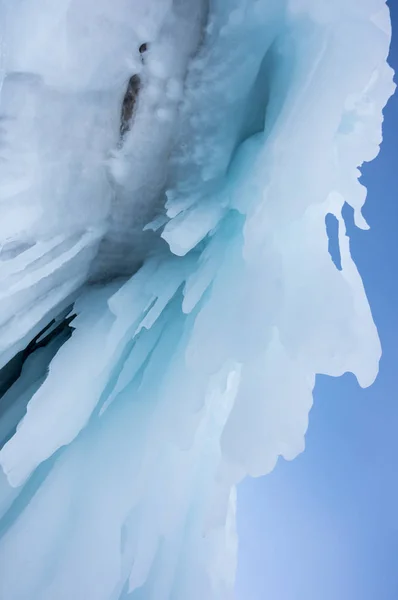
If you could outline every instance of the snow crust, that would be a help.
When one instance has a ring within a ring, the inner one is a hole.
[[[341,211],[345,202],[353,206],[357,227],[368,227],[361,212],[367,193],[358,180],[361,164],[376,157],[381,141],[382,109],[395,88],[387,59],[390,37],[389,15],[384,0],[222,0],[196,1],[18,0],[1,6],[3,37],[2,56],[0,198],[0,336],[2,366],[75,297],[73,333],[61,346],[55,342],[32,354],[9,393],[0,435],[6,442],[0,453],[0,597],[5,600],[227,600],[233,597],[237,547],[235,528],[235,487],[246,475],[259,476],[272,471],[279,456],[291,461],[303,450],[316,373],[338,376],[352,371],[364,387],[376,378],[381,347],[361,279],[352,260]],[[142,84],[130,129],[120,141],[120,110],[129,77],[139,73]],[[340,271],[329,256],[325,217],[331,213],[339,220]],[[149,49],[142,61],[137,50],[145,42]]]

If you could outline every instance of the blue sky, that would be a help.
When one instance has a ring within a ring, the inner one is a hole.
[[[398,600],[398,264],[398,96],[394,96],[385,111],[384,141],[380,155],[373,163],[364,166],[362,179],[368,188],[368,199],[364,214],[372,229],[366,232],[354,229],[350,209],[345,214],[351,239],[351,250],[362,276],[383,346],[383,356],[378,380],[370,389],[361,390],[351,375],[338,379],[318,377],[305,452],[292,463],[280,461],[272,474],[265,478],[245,482],[239,489],[238,524],[240,543],[237,594],[239,600]],[[390,63],[398,71],[398,33],[392,41]],[[390,4],[393,26],[398,31],[398,1],[392,0]]]

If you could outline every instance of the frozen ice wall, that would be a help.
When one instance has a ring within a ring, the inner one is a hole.
[[[235,486],[246,474],[258,476],[271,471],[280,455],[290,460],[303,450],[315,375],[354,372],[363,387],[376,377],[381,348],[360,277],[352,260],[341,211],[345,201],[353,207],[357,226],[366,227],[361,211],[367,193],[358,181],[360,164],[376,157],[381,139],[382,109],[394,89],[391,70],[386,63],[390,36],[389,14],[383,0],[169,0],[58,0],[18,0],[2,6],[1,174],[0,333],[3,366],[51,321],[51,327],[32,344],[21,374],[0,401],[0,466],[0,597],[4,600],[225,600],[233,597],[237,542],[235,532]],[[330,213],[338,220],[341,269],[329,256],[325,219]],[[129,109],[129,123],[120,126]]]
[[[121,274],[131,274],[140,262],[148,235],[141,232],[160,200],[165,183],[165,168],[172,141],[176,110],[188,60],[198,44],[205,11],[200,0],[148,0],[144,1],[118,0],[17,0],[1,3],[2,54],[1,59],[0,198],[0,366],[4,364],[42,329],[62,302],[67,306],[86,279],[101,238],[106,254],[101,249],[93,274],[95,280]],[[133,128],[123,147],[119,147],[121,108],[128,81],[133,74],[142,78],[143,88]],[[143,42],[152,47],[144,65],[138,49]]]

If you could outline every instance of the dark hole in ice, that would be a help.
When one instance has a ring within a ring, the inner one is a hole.
[[[122,139],[126,133],[130,129],[131,121],[141,85],[141,81],[139,75],[135,74],[130,79],[127,86],[122,105],[121,118],[120,131],[120,135]]]
[[[146,43],[142,43],[139,48],[140,55],[141,54],[142,54],[146,52],[148,48],[148,44]]]
[[[328,236],[329,243],[328,244],[328,250],[332,260],[337,269],[342,271],[340,250],[338,234],[339,236],[339,223],[335,215],[328,213],[325,218],[326,231]]]
[[[26,347],[12,358],[0,371],[0,448],[12,437],[19,422],[26,413],[26,407],[32,396],[46,377],[49,364],[59,349],[71,336],[73,329],[71,323],[76,315],[70,314],[71,306],[63,313],[68,316],[52,320]]]
[[[141,86],[141,79],[138,74],[134,74],[129,80],[122,104],[121,116],[120,133],[122,139],[128,130],[129,131],[136,104]],[[143,56],[148,48],[148,43],[142,43],[139,48],[139,53],[140,53],[142,62],[144,61]]]

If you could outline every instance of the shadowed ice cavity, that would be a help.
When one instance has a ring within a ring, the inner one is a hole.
[[[132,231],[130,218],[121,223],[114,241],[108,245],[107,236],[100,245],[99,257],[94,260],[94,266],[89,280],[91,284],[96,284],[98,280],[105,282],[123,276],[131,275],[142,265],[145,255],[167,250],[167,246],[159,238],[159,230],[142,232],[146,221],[158,211],[164,213],[165,196],[160,192],[160,196],[150,201],[147,208],[155,213],[143,213],[135,222]],[[30,382],[32,372],[43,373],[36,377],[38,388],[46,375],[46,370],[57,350],[69,337],[71,333],[69,326],[71,317],[67,317],[63,320],[58,317],[46,327],[0,371],[0,398],[6,393],[20,375],[27,358],[33,366],[29,369],[27,364],[22,375],[26,383],[20,385],[27,388],[18,402],[19,410],[14,410],[9,416],[7,421],[10,432],[14,431],[33,392]],[[258,71],[246,91],[244,104],[236,129],[235,149],[231,148],[231,164],[240,147],[250,138],[265,131],[266,121],[269,131],[271,127],[267,120],[267,109],[271,91],[274,73],[278,72],[277,44],[271,44],[266,50],[263,58],[259,63]],[[150,85],[144,72],[140,75],[133,75],[130,79],[121,105],[119,153],[123,154],[123,147],[126,137],[134,126],[142,85]],[[21,394],[19,385],[16,392],[9,391],[1,403],[0,408],[5,412],[16,394]],[[38,345],[35,340],[43,338],[43,332],[55,322],[58,327]],[[145,67],[145,57],[150,50],[150,44],[141,44],[139,51],[142,57],[142,62]],[[3,255],[7,251],[11,258],[16,253],[25,251],[25,247],[15,248],[10,246],[4,248]],[[137,250],[137,233],[143,235],[143,245]],[[125,196],[126,209],[135,202],[131,197]],[[120,240],[126,235],[130,241],[119,247]],[[33,359],[30,355],[49,344],[47,351],[37,352]],[[279,92],[279,105],[283,107],[283,94]],[[11,434],[7,434],[0,443],[4,444]],[[115,257],[113,244],[119,248]],[[97,267],[101,262],[101,271],[97,271]],[[274,113],[273,120],[278,117]],[[167,157],[165,157],[167,171]]]

